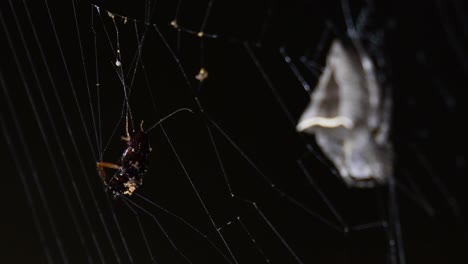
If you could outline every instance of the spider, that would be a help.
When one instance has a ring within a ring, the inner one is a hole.
[[[133,130],[132,136],[128,131],[128,118],[126,121],[126,136],[120,138],[127,142],[127,147],[123,153],[117,164],[105,162],[97,162],[97,167],[99,174],[102,178],[104,185],[115,195],[123,194],[131,196],[137,188],[142,185],[143,179],[147,171],[148,163],[148,156],[152,150],[149,144],[148,135],[143,129],[143,120],[140,124],[140,130],[136,132]],[[104,168],[108,168],[116,170],[118,171],[111,176],[107,175]]]
[[[137,188],[142,185],[143,179],[147,172],[149,155],[152,150],[149,143],[148,134],[150,131],[175,114],[182,111],[194,112],[188,108],[180,108],[160,120],[144,132],[142,120],[140,124],[140,130],[136,132],[134,131],[130,135],[128,128],[128,118],[126,118],[126,136],[121,138],[122,140],[127,142],[127,147],[124,151],[117,164],[106,162],[97,162],[96,164],[98,172],[101,177],[104,184],[115,196],[122,195],[132,195]],[[111,176],[107,175],[104,168],[106,168],[117,170],[118,171]]]

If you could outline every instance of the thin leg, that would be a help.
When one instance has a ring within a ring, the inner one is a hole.
[[[155,124],[151,126],[148,130],[145,131],[146,133],[153,129],[157,126],[161,124],[161,123],[175,114],[182,111],[187,111],[193,114],[193,111],[191,109],[187,108],[181,108],[177,110],[168,115],[161,119]]]
[[[128,114],[126,117],[126,137],[123,137],[122,135],[121,140],[123,140],[129,142],[131,138],[130,137],[128,127]]]
[[[104,179],[106,178],[106,174],[104,168],[108,168],[118,170],[120,169],[120,166],[112,163],[104,162],[97,162],[97,164],[96,165],[100,175]]]

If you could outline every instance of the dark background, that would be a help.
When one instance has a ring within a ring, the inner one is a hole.
[[[388,211],[387,189],[363,190],[349,189],[331,173],[331,165],[320,161],[322,153],[307,153],[307,145],[317,149],[312,137],[299,136],[279,103],[280,98],[295,121],[310,99],[278,50],[283,47],[312,88],[318,77],[300,62],[302,56],[323,67],[328,45],[335,36],[346,38],[341,1],[214,1],[204,32],[218,34],[218,39],[203,38],[203,49],[199,38],[187,32],[178,33],[169,24],[176,14],[177,2],[161,0],[145,9],[145,2],[99,1],[92,3],[101,7],[102,22],[88,1],[74,1],[58,1],[35,1],[25,5],[20,1],[3,1],[1,5],[1,129],[3,182],[1,196],[4,208],[1,215],[2,260],[9,263],[47,263],[43,245],[48,245],[54,262],[63,263],[56,242],[59,236],[70,263],[100,262],[103,258],[109,263],[130,261],[120,234],[124,236],[134,263],[150,263],[143,237],[144,232],[157,263],[184,263],[159,227],[159,223],[184,255],[194,263],[227,263],[209,243],[177,219],[136,197],[132,197],[137,218],[122,199],[113,199],[103,191],[94,164],[99,158],[99,134],[105,144],[110,140],[102,160],[115,163],[124,147],[118,136],[125,134],[122,116],[123,89],[113,66],[115,59],[111,46],[117,43],[114,27],[104,9],[135,19],[139,37],[145,30],[145,10],[151,10],[150,23],[156,23],[187,74],[188,84],[154,27],[148,27],[142,51],[144,68],[138,67],[129,101],[135,124],[144,119],[146,128],[180,107],[194,108],[195,114],[179,113],[149,133],[153,150],[145,183],[137,192],[186,220],[210,238],[224,254],[228,254],[194,192],[194,187],[240,263],[265,263],[264,259],[237,220],[239,216],[271,263],[298,263],[261,216],[261,211],[304,263],[389,263],[388,237],[393,221],[382,227]],[[362,40],[379,66],[379,77],[383,86],[392,90],[394,95],[393,138],[395,150],[395,172],[405,255],[408,263],[461,263],[466,261],[466,193],[463,179],[466,174],[465,135],[462,126],[463,93],[468,72],[466,4],[462,1],[388,1],[382,2],[351,1],[353,20],[367,7],[371,10]],[[318,186],[341,215],[349,228],[377,221],[378,227],[344,233],[333,229],[297,205],[294,201],[336,224],[333,215],[298,166],[297,161],[305,152],[304,165]],[[198,32],[203,22],[208,1],[182,1],[177,23],[183,28]],[[132,20],[126,23],[116,17],[123,68],[130,64],[137,49],[137,37]],[[203,65],[210,76],[201,86],[194,77]],[[251,48],[267,77],[266,81],[245,46]],[[216,128],[213,121],[234,140],[241,153]],[[236,198],[232,199],[223,174],[227,177]],[[33,29],[37,33],[46,63],[43,59]],[[195,104],[195,96],[200,100],[204,113]],[[255,201],[260,210],[241,200]],[[100,83],[98,112],[96,82]],[[33,212],[38,216],[38,227],[34,226]],[[182,162],[183,168],[171,148],[171,143]],[[255,167],[244,159],[242,153],[250,158]],[[39,230],[44,234],[45,243],[41,243]],[[221,168],[212,141],[220,155]],[[93,28],[96,33],[96,50],[94,45]],[[104,254],[100,259],[96,244]],[[57,46],[54,29],[60,42]],[[80,33],[78,39],[75,17]],[[28,10],[34,27],[29,23]]]

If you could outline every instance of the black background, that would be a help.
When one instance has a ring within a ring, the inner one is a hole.
[[[135,124],[144,119],[146,128],[177,108],[186,107],[196,110],[194,114],[182,112],[164,122],[165,130],[189,176],[185,174],[161,129],[157,128],[149,132],[154,151],[150,160],[150,170],[139,193],[187,220],[208,236],[228,255],[187,178],[190,178],[240,263],[262,263],[266,261],[258,252],[235,218],[240,217],[272,263],[298,263],[252,205],[231,197],[210,140],[211,132],[235,197],[254,201],[285,240],[304,263],[388,263],[388,239],[382,227],[343,234],[332,229],[292,203],[291,197],[326,219],[334,218],[297,165],[297,160],[307,151],[306,144],[314,145],[313,138],[299,136],[246,49],[246,45],[251,48],[293,119],[297,120],[309,99],[279,52],[280,46],[284,48],[312,87],[318,79],[299,62],[302,55],[323,66],[327,47],[334,35],[346,36],[341,1],[214,1],[204,32],[218,33],[219,39],[204,39],[204,53],[200,53],[200,39],[189,33],[178,33],[168,23],[174,19],[177,1],[158,1],[151,18],[177,55],[190,83],[186,83],[176,63],[153,27],[149,27],[144,44],[142,57],[148,76],[148,86],[141,68],[137,71],[130,100]],[[35,172],[70,263],[89,263],[77,233],[82,234],[92,259],[100,262],[92,240],[94,234],[108,264],[117,261],[102,223],[106,224],[123,264],[129,262],[113,217],[118,220],[135,263],[150,263],[135,217],[122,200],[107,198],[93,166],[99,158],[95,132],[100,130],[105,144],[110,137],[110,144],[103,157],[104,161],[115,162],[124,147],[118,138],[125,132],[121,116],[123,90],[113,67],[114,57],[110,46],[117,43],[113,24],[103,9],[137,19],[140,35],[144,30],[145,2],[101,1],[92,3],[101,7],[103,24],[88,1],[75,1],[75,14],[70,1],[48,1],[66,62],[64,66],[44,1],[35,1],[27,4],[52,75],[59,100],[50,81],[23,4],[18,1],[2,1],[1,8],[3,23],[1,27],[1,71],[3,78],[0,103],[3,148],[1,162],[3,171],[1,228],[2,260],[8,263],[45,263],[46,259],[20,177],[23,173],[54,261],[61,263],[53,232],[34,180]],[[466,222],[464,218],[466,195],[463,179],[466,174],[464,119],[460,114],[464,105],[463,95],[468,72],[466,4],[461,1],[387,1],[371,5],[376,10],[368,24],[370,33],[384,32],[384,44],[377,49],[384,54],[373,53],[375,59],[385,59],[380,71],[382,84],[394,92],[393,138],[395,149],[395,176],[400,186],[398,190],[404,247],[408,263],[461,263],[466,261]],[[326,194],[350,227],[382,220],[387,212],[386,187],[375,190],[355,190],[346,188],[330,171],[330,165],[319,162],[320,153],[306,156],[304,164],[322,192]],[[149,205],[136,196],[131,200],[153,213],[183,253],[194,263],[226,263],[204,239],[169,215]],[[184,263],[152,218],[142,211],[137,211],[157,263]],[[207,1],[183,1],[177,21],[181,27],[198,31],[205,15]],[[126,23],[116,18],[119,31],[123,66],[129,65],[136,49],[136,37],[132,21]],[[222,128],[278,189],[271,188],[257,172],[212,124],[211,119]],[[101,128],[94,129],[92,113],[97,121],[96,61],[98,65],[101,107]],[[202,65],[209,71],[209,78],[201,86],[194,77]],[[353,19],[369,3],[351,1]],[[20,33],[25,39],[39,82],[36,82]],[[414,202],[413,197],[426,199],[431,209],[423,209]],[[320,41],[327,24],[335,30],[324,41]],[[95,54],[91,24],[97,33],[97,60]],[[194,100],[196,95],[206,113],[200,113]],[[88,83],[85,78],[79,44],[82,48]],[[81,231],[77,229],[70,212],[75,212]],[[78,22],[81,40],[76,36],[75,15]],[[15,15],[22,29],[17,29]],[[88,97],[87,82],[92,91]],[[17,68],[16,55],[22,70]],[[116,135],[111,134],[118,123]],[[83,211],[76,197],[80,197]]]

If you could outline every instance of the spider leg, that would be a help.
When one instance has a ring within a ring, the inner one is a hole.
[[[121,140],[123,140],[129,142],[131,138],[129,133],[128,126],[128,114],[126,117],[126,137],[121,136]]]
[[[144,120],[141,120],[140,127],[140,131],[144,131],[143,128],[143,126]]]
[[[104,168],[108,168],[118,170],[120,169],[120,166],[112,163],[104,162],[97,162],[97,164],[96,165],[100,175],[104,179],[106,178],[106,174]]]

